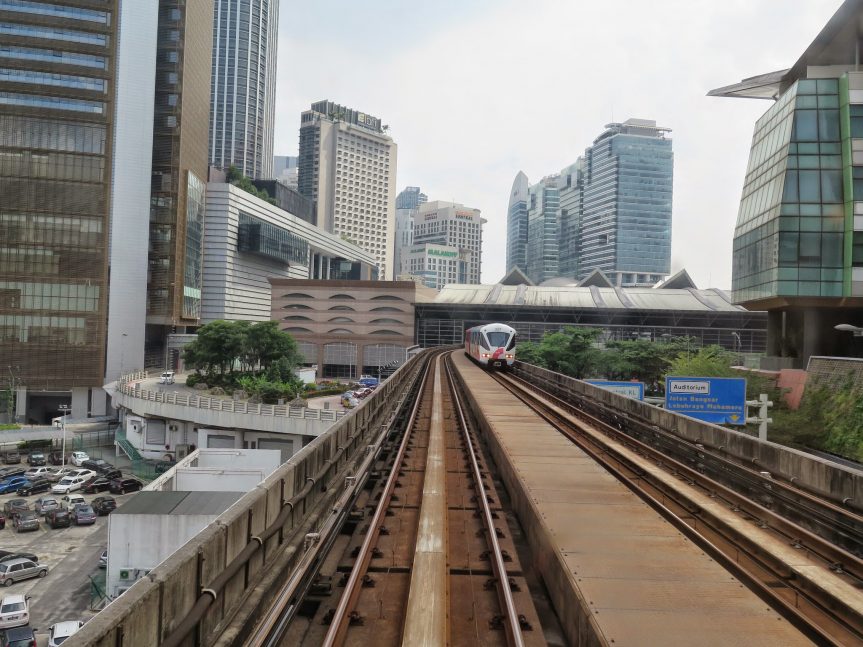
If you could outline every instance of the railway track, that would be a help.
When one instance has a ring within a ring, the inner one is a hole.
[[[516,377],[498,375],[494,378],[632,490],[759,595],[763,600],[818,644],[850,645],[863,643],[863,564],[858,555],[807,529],[810,524],[798,524],[790,519],[804,517],[813,510],[841,512],[839,523],[851,544],[859,521],[854,513],[808,495],[800,497],[798,492],[784,493],[783,515],[730,488],[707,474],[727,467],[706,467],[712,458],[703,452],[699,457],[703,470],[669,456],[653,443],[644,442],[622,431],[620,420],[598,417]],[[825,529],[828,522],[823,518],[819,523]],[[796,499],[801,507],[794,509]]]
[[[324,528],[312,540],[303,563],[293,579],[307,582],[307,586],[288,585],[261,621],[248,644],[253,645],[478,645],[545,645],[543,633],[486,460],[461,408],[462,404],[452,386],[446,359],[441,353],[429,362],[416,404],[400,437],[393,431],[381,451],[370,455],[366,468],[371,476],[360,497],[342,503],[350,509],[344,520],[356,531],[350,535],[345,524]]]

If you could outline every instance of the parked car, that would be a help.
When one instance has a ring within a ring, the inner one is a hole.
[[[25,472],[24,476],[31,479],[42,478],[46,478],[55,472],[50,468],[46,466],[41,466],[37,467],[32,467]]]
[[[10,518],[16,514],[23,512],[29,511],[30,509],[28,502],[23,499],[18,498],[16,499],[11,499],[4,504],[4,511],[7,517]]]
[[[67,621],[56,623],[49,628],[49,638],[48,647],[59,647],[68,638],[75,634],[84,625],[84,621],[76,620],[74,621]]]
[[[123,479],[122,472],[116,469],[111,471],[110,471],[101,475],[100,478],[104,478],[109,480],[119,479]]]
[[[33,452],[28,455],[27,462],[30,466],[46,466],[47,462],[47,459],[44,453],[40,452]]]
[[[63,453],[59,451],[53,451],[48,454],[48,462],[52,465],[61,465],[63,462]]]
[[[76,451],[71,453],[71,463],[77,466],[82,466],[83,462],[90,460],[89,454],[81,451]]]
[[[83,462],[82,467],[92,470],[99,474],[105,474],[115,470],[115,466],[112,464],[107,462],[102,459],[91,459]]]
[[[26,531],[39,530],[39,519],[35,512],[25,511],[17,514],[13,517],[12,522],[13,527],[15,527],[17,532],[20,533]]]
[[[68,509],[58,507],[58,508],[50,510],[45,514],[45,519],[47,524],[54,529],[62,527],[71,527],[71,516]]]
[[[41,479],[36,479],[25,484],[18,488],[17,493],[20,496],[29,496],[33,494],[41,493],[50,491],[52,487],[52,483],[46,479],[40,478]]]
[[[19,594],[12,594],[10,595],[5,595],[0,602],[0,628],[4,629],[22,626],[29,624],[30,618],[28,601],[30,597]]]
[[[91,504],[97,515],[104,516],[109,514],[117,508],[115,498],[108,496],[101,496],[93,499]]]
[[[1,513],[0,514],[0,529],[5,529],[6,519],[5,515]]]
[[[53,468],[47,478],[53,482],[59,482],[63,477],[70,476],[73,469],[77,469],[72,467],[61,467],[57,468]]]
[[[76,505],[86,504],[84,497],[79,494],[69,494],[61,498],[61,507],[65,508],[71,511]]]
[[[376,378],[368,376],[362,376],[358,381],[358,383],[365,387],[372,388],[379,386],[379,380]]]
[[[107,568],[108,554],[108,549],[104,549],[100,555],[99,560],[99,568]]]
[[[89,504],[81,504],[75,505],[71,512],[71,516],[72,520],[75,525],[90,525],[95,523],[97,515]]]
[[[0,468],[0,479],[5,479],[9,478],[13,476],[20,476],[25,474],[26,470],[24,467],[18,466],[12,466],[8,467]]]
[[[14,559],[26,559],[38,563],[39,560],[37,556],[34,554],[23,552],[18,552],[18,553],[6,551],[0,551],[0,562],[8,561]]]
[[[27,626],[11,628],[6,630],[0,630],[0,647],[36,647],[37,643],[33,627]]]
[[[84,468],[74,468],[69,472],[69,476],[82,477],[86,480],[98,476],[96,472],[92,470]]]
[[[373,389],[365,387],[354,391],[354,396],[359,399],[364,399],[373,393]]]
[[[43,516],[50,511],[60,507],[59,501],[53,497],[47,496],[45,497],[41,497],[37,499],[34,505],[34,511],[38,514]]]
[[[27,579],[34,577],[43,577],[47,575],[48,569],[47,565],[37,563],[27,559],[21,558],[0,562],[0,583],[4,586],[9,586],[16,581]]]
[[[17,491],[20,487],[30,484],[30,480],[23,476],[14,476],[0,481],[0,494],[6,494]]]
[[[174,384],[175,380],[175,375],[173,371],[166,371],[161,374],[160,380],[159,384]]]
[[[104,477],[98,477],[89,480],[82,489],[83,492],[88,493],[93,493],[102,492],[110,489],[111,480]]]
[[[352,392],[347,392],[342,395],[341,399],[341,403],[343,407],[348,408],[353,408],[358,406],[359,402]]]
[[[63,494],[80,489],[86,481],[87,479],[83,477],[67,476],[60,480],[57,484],[52,487],[52,493],[57,494]]]
[[[21,462],[21,458],[20,454],[16,451],[5,452],[3,459],[3,462],[9,465],[14,464],[18,464]]]
[[[131,478],[125,478],[123,479],[116,479],[111,481],[110,488],[110,492],[114,494],[124,494],[128,492],[137,491],[143,489],[143,483],[137,479]]]

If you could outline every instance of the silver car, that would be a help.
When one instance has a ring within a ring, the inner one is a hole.
[[[60,505],[57,499],[53,497],[41,497],[36,500],[34,507],[36,514],[43,516],[51,510],[58,509]]]
[[[35,577],[46,577],[48,570],[48,566],[23,558],[9,560],[4,562],[0,562],[0,585],[7,586],[11,586],[14,582]]]

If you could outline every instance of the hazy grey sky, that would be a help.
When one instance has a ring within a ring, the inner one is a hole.
[[[398,145],[398,191],[408,185],[421,186],[430,199],[452,200],[481,209],[485,219],[482,282],[495,283],[505,272],[506,207],[513,178],[522,169],[533,183],[573,162],[609,122],[634,117],[652,119],[672,130],[675,158],[672,272],[685,267],[701,287],[730,288],[732,237],[754,121],[772,104],[768,101],[708,98],[705,92],[750,76],[790,67],[841,4],[841,0],[534,0],[530,2],[511,0],[384,0],[311,2],[281,1],[275,152],[282,155],[297,155],[300,112],[316,100],[329,99],[381,117]]]

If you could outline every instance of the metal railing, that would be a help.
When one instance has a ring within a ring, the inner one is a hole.
[[[124,395],[154,402],[196,408],[205,410],[274,417],[281,417],[336,422],[349,412],[329,409],[315,409],[282,405],[255,404],[212,396],[202,396],[144,389],[140,388],[139,380],[147,379],[147,372],[139,371],[121,377],[117,390]]]

